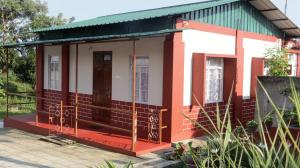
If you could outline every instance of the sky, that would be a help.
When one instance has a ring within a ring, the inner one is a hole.
[[[205,1],[203,0],[41,0],[48,3],[49,13],[52,16],[58,15],[59,13],[63,13],[64,17],[68,18],[73,17],[78,21],[93,18],[100,16],[113,14],[141,10],[169,6],[188,3]],[[300,17],[299,12],[300,8],[300,0],[288,0],[288,5],[287,14],[290,19],[300,27]],[[285,0],[271,0],[284,12]]]

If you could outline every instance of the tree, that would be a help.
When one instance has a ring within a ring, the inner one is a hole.
[[[37,37],[32,33],[27,33],[33,30],[51,26],[64,24],[68,22],[72,22],[75,18],[64,19],[62,14],[57,15],[59,16],[53,17],[47,16],[48,11],[47,4],[43,3],[38,0],[0,0],[0,44],[9,43],[23,42],[30,41]],[[35,64],[34,57],[35,53],[33,48],[16,48],[16,50],[10,50],[10,65],[13,69],[16,74],[19,78],[28,82],[34,82],[34,70]],[[0,50],[0,67],[5,73],[5,69],[6,58],[4,50]]]
[[[3,77],[4,76],[0,75],[0,98],[5,96],[5,91],[4,89],[5,85],[4,87]],[[1,72],[0,71],[0,73],[1,73]]]
[[[287,49],[283,48],[284,49],[276,48],[272,48],[268,49],[265,55],[267,60],[266,62],[268,67],[269,67],[268,75],[271,76],[286,76],[290,75],[288,73],[290,70],[289,62],[288,57],[288,53]]]

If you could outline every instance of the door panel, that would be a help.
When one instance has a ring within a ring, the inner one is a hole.
[[[110,108],[111,106],[111,100],[112,78],[112,52],[110,51],[103,51],[99,52],[94,52],[93,57],[93,105]],[[110,122],[111,112],[107,110],[95,109],[93,109],[93,113],[92,117],[94,121],[106,122]]]

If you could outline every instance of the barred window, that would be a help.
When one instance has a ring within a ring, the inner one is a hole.
[[[205,95],[206,103],[215,103],[222,102],[223,100],[223,88],[224,68],[224,62],[223,58],[208,58],[206,64],[206,87],[205,91],[206,97]]]
[[[48,66],[49,70],[48,73],[49,73],[48,77],[49,85],[49,89],[56,90],[60,89],[59,88],[59,79],[60,67],[59,69],[60,64],[60,60],[58,56],[49,56],[48,59]]]
[[[149,73],[149,61],[148,57],[137,57],[136,60],[136,101],[139,103],[148,103],[148,91]],[[131,64],[131,68],[132,70],[132,66]],[[132,77],[131,78],[132,80]],[[132,84],[131,85],[132,87]]]

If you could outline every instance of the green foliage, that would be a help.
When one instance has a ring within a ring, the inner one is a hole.
[[[25,57],[16,57],[14,61],[15,61],[12,65],[12,67],[13,71],[20,80],[31,84],[33,85],[35,82],[35,58],[34,49],[30,48],[28,48],[26,52],[29,54]]]
[[[258,124],[255,120],[250,120],[252,121],[248,121],[247,126],[249,128],[257,128]]]
[[[10,103],[28,103],[26,104],[10,106],[9,109],[9,116],[20,115],[29,114],[34,112],[36,108],[35,105],[35,100],[31,99],[22,98],[14,97],[10,97],[9,100]],[[3,119],[6,113],[6,98],[0,98],[0,119]]]
[[[284,110],[283,113],[283,119],[284,119],[287,124],[288,122],[291,126],[295,127],[299,127],[300,125],[299,126],[299,121],[297,120],[299,120],[297,112],[297,109],[295,108],[292,110]]]
[[[26,114],[31,113],[35,111],[35,99],[27,98],[22,98],[13,96],[9,96],[9,103],[15,104],[16,103],[26,103],[28,104],[16,105],[10,106],[9,111],[9,115],[15,115]],[[24,92],[33,93],[34,89],[32,85],[21,81],[18,78],[15,74],[11,72],[9,75],[8,91],[16,93],[17,92]],[[6,84],[6,74],[0,74],[0,119],[1,119],[5,116],[6,110],[6,103],[5,90],[7,85]]]
[[[300,163],[300,139],[290,131],[290,123],[285,121],[283,117],[284,113],[284,110],[278,109],[265,89],[263,87],[263,90],[268,98],[274,110],[274,117],[277,122],[277,129],[270,131],[264,125],[263,121],[260,117],[260,112],[258,111],[257,121],[252,121],[247,124],[252,127],[258,126],[258,131],[254,134],[249,134],[243,126],[234,127],[231,122],[229,108],[227,108],[224,117],[220,117],[219,107],[217,109],[217,121],[214,121],[202,107],[201,110],[206,117],[211,126],[209,130],[204,126],[197,122],[185,116],[200,129],[204,131],[207,135],[207,144],[196,148],[196,149],[189,145],[186,153],[187,157],[182,158],[187,167],[194,167],[229,168],[238,168],[242,167],[249,168],[298,168]],[[295,88],[293,83],[291,83],[292,87],[292,95],[290,98],[295,106],[294,117],[299,119],[296,121],[300,124],[300,98]]]
[[[5,87],[3,79],[3,75],[0,75],[0,98],[6,97],[5,96]],[[1,70],[0,73],[1,74],[2,74]]]
[[[48,9],[47,4],[42,2],[38,0],[0,0],[0,44],[9,43],[24,42],[32,40],[37,37],[32,33],[27,33],[35,29],[64,24],[70,22],[75,18],[65,19],[61,13],[57,16],[52,17],[47,15]],[[16,50],[9,49],[9,56],[10,58],[9,63],[9,67],[12,68],[16,75],[22,80],[27,83],[34,85],[34,79],[35,53],[34,49],[30,48],[16,48]],[[0,49],[0,68],[4,73],[7,67],[5,67],[6,61],[6,56],[4,50]]]
[[[271,49],[268,49],[265,55],[266,55],[267,61],[266,63],[269,68],[268,75],[271,76],[286,76],[290,75],[288,73],[290,70],[289,62],[288,57],[288,53],[287,49],[273,48],[269,48]]]
[[[273,122],[273,117],[270,115],[266,115],[268,116],[265,116],[263,120],[264,124],[272,124]]]
[[[23,92],[34,92],[34,86],[19,79],[15,73],[11,72],[10,71],[9,75],[8,92],[14,92],[12,93]],[[0,78],[2,78],[3,84],[2,90],[3,89],[5,90],[7,85],[6,82],[6,74],[0,74]]]

